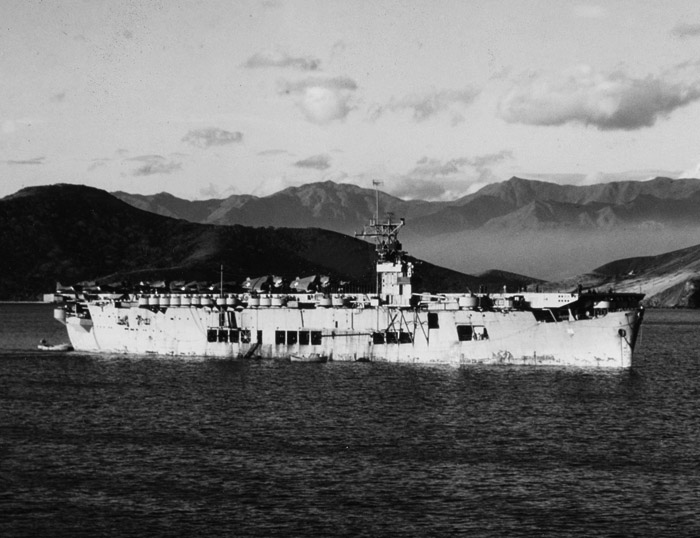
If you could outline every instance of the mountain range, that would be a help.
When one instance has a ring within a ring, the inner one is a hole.
[[[556,226],[564,226],[588,229],[662,222],[672,224],[700,223],[700,215],[695,209],[700,197],[700,180],[659,178],[647,181],[628,181],[585,186],[565,185],[514,177],[507,181],[488,185],[477,192],[449,202],[436,202],[417,200],[403,200],[387,194],[349,184],[340,184],[329,181],[288,188],[268,196],[234,195],[221,199],[189,201],[164,193],[152,195],[137,195],[120,192],[112,194],[136,207],[163,215],[209,224],[239,224],[254,226],[316,227],[347,233],[359,228],[375,213],[376,195],[382,213],[393,213],[414,221],[415,234],[434,235],[467,229],[512,227],[541,229]]]
[[[658,254],[674,248],[688,247],[700,242],[700,180],[659,178],[647,181],[629,181],[583,186],[563,185],[514,177],[507,181],[491,184],[474,193],[452,201],[403,200],[384,193],[348,184],[338,184],[329,181],[288,188],[269,196],[234,195],[223,199],[188,201],[163,193],[152,195],[135,195],[122,192],[112,194],[137,208],[167,216],[208,224],[290,227],[294,228],[317,227],[348,234],[360,229],[376,212],[377,202],[382,214],[389,213],[406,218],[407,226],[402,235],[405,247],[413,254],[461,272],[479,273],[494,267],[547,280],[561,279],[589,271],[616,258]]]
[[[35,299],[39,294],[52,291],[58,281],[64,284],[75,284],[85,280],[100,283],[138,282],[145,280],[192,280],[218,282],[220,267],[225,266],[226,280],[241,283],[245,278],[273,274],[289,279],[321,273],[360,291],[370,291],[374,284],[374,245],[333,231],[316,228],[283,228],[204,224],[168,217],[136,208],[104,191],[86,186],[59,184],[24,189],[0,200],[0,251],[4,253],[0,269],[0,300]],[[492,287],[505,285],[521,287],[535,280],[517,275],[495,272],[476,277],[440,267],[413,258],[418,276],[417,290],[463,291],[483,286]]]
[[[584,187],[563,186],[514,178],[453,202],[405,201],[366,189],[327,182],[289,189],[265,199],[251,196],[192,202],[165,194],[142,196],[108,192],[84,186],[64,184],[27,188],[0,200],[0,248],[4,254],[0,269],[0,299],[26,299],[51,290],[57,280],[68,284],[91,279],[103,283],[154,279],[219,281],[219,267],[224,264],[228,281],[274,273],[288,279],[320,273],[368,290],[373,286],[374,246],[346,234],[359,228],[376,212],[376,194],[381,207],[408,218],[416,228],[410,238],[437,248],[444,243],[449,254],[467,261],[480,255],[477,249],[454,248],[460,237],[501,238],[487,247],[494,252],[507,250],[546,269],[563,260],[571,270],[565,277],[544,281],[500,268],[473,275],[413,258],[419,276],[418,291],[462,291],[506,286],[559,290],[602,287],[645,293],[648,306],[700,306],[700,242],[696,239],[700,224],[694,210],[700,190],[700,181],[659,178],[646,182],[630,182]],[[576,272],[566,253],[575,250],[582,259],[596,260],[596,239],[607,238],[614,254],[597,266],[591,261],[586,270]],[[233,214],[243,215],[262,226],[211,223],[231,219]],[[616,250],[615,242],[624,234],[636,239]],[[657,253],[642,256],[666,238],[666,248]],[[672,249],[680,237],[694,245]],[[636,256],[623,256],[636,245]],[[428,233],[430,221],[435,227],[432,236]],[[322,223],[335,230],[320,229]],[[285,220],[290,226],[277,226]]]

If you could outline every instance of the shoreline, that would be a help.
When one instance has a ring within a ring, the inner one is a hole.
[[[0,301],[0,304],[25,304],[44,305],[42,304],[51,305],[56,304],[55,302],[51,301],[52,302],[40,301],[31,301],[11,300],[7,300],[3,301]]]

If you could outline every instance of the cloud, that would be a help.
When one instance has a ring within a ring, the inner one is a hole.
[[[648,181],[658,177],[670,177],[668,178],[678,177],[679,172],[675,171],[658,169],[647,169],[643,170],[631,170],[611,173],[605,172],[592,172],[582,177],[576,182],[571,182],[572,184],[583,185],[589,185],[605,183],[632,181]]]
[[[700,37],[700,24],[696,24],[680,23],[671,30],[671,34],[682,39],[685,38]]]
[[[294,57],[282,52],[277,51],[273,52],[259,52],[250,57],[243,65],[247,69],[264,68],[290,68],[305,71],[316,71],[320,69],[320,60],[310,57]]]
[[[283,3],[279,0],[263,0],[261,4],[262,4],[263,8],[270,10],[272,10],[279,9],[283,7]]]
[[[448,199],[448,192],[452,192],[454,189],[461,190],[464,185],[462,181],[452,180],[443,180],[439,182],[432,180],[427,180],[422,178],[410,176],[402,177],[399,182],[387,187],[387,191],[397,197],[404,199],[412,199],[434,201],[440,200],[444,201]]]
[[[584,178],[577,184],[581,186],[586,186],[598,184],[602,184],[607,182],[606,179],[607,179],[605,174],[601,172],[592,172],[584,176]]]
[[[460,90],[445,90],[429,93],[409,95],[400,99],[393,99],[385,105],[375,105],[370,111],[369,115],[371,120],[375,120],[387,113],[392,112],[410,111],[414,120],[420,122],[444,112],[451,113],[453,124],[463,121],[461,111],[466,106],[471,104],[480,92],[472,88],[465,88]]]
[[[481,155],[472,158],[464,157],[452,159],[445,161],[425,157],[419,160],[413,170],[391,182],[389,189],[392,194],[405,199],[442,200],[442,201],[453,200],[474,191],[479,187],[499,179],[493,172],[492,168],[513,158],[513,153],[507,149],[497,153]]]
[[[243,142],[243,135],[240,131],[232,132],[217,128],[203,128],[205,129],[191,130],[182,138],[182,141],[194,146],[202,148],[207,148],[213,146],[219,146]]]
[[[585,4],[574,6],[573,10],[575,16],[583,18],[594,19],[599,19],[604,18],[607,14],[605,8],[599,5]]]
[[[138,176],[146,176],[158,174],[169,174],[182,168],[181,163],[170,160],[170,161],[159,155],[146,155],[132,158],[130,160],[131,161],[143,162],[143,165],[133,171],[131,175]]]
[[[585,181],[588,176],[586,174],[578,173],[552,173],[530,172],[519,172],[517,177],[565,185],[578,185]]]
[[[93,171],[99,168],[105,167],[112,160],[110,159],[103,158],[99,158],[97,159],[93,159],[90,165],[88,166],[87,170],[89,171]]]
[[[232,185],[222,186],[209,182],[207,186],[203,186],[198,190],[197,199],[224,199],[234,195],[241,195],[240,191],[236,186]]]
[[[12,119],[4,120],[0,127],[0,131],[4,134],[12,134],[23,128],[42,123],[42,120],[27,118],[20,118],[18,119]]]
[[[342,40],[337,40],[333,45],[331,49],[331,60],[341,56],[346,52],[347,46],[346,42]]]
[[[272,157],[282,155],[290,155],[290,154],[287,150],[277,149],[272,149],[268,150],[263,150],[258,152],[257,155],[266,157],[268,156]]]
[[[642,170],[631,170],[619,172],[599,172],[594,171],[587,174],[579,173],[550,173],[528,172],[519,174],[519,176],[524,178],[544,181],[564,185],[575,185],[580,186],[605,183],[632,181],[647,181],[659,177],[678,177],[679,172],[663,169],[644,169]]]
[[[508,160],[512,160],[514,156],[512,150],[503,150],[496,153],[486,154],[475,157],[471,160],[471,163],[477,170],[482,171],[493,165],[499,164]]]
[[[298,185],[298,183],[290,178],[283,176],[272,176],[257,182],[250,194],[261,197],[277,193],[291,186]]]
[[[330,157],[324,154],[312,156],[294,163],[295,166],[303,168],[307,168],[321,170],[327,170],[330,166]]]
[[[65,101],[66,99],[66,92],[64,91],[59,93],[54,94],[51,98],[51,102],[57,103],[61,103]]]
[[[295,97],[297,106],[301,109],[308,120],[317,124],[327,124],[336,120],[343,120],[355,108],[352,103],[353,94],[357,89],[357,85],[352,79],[345,77],[326,78],[328,79],[311,78],[295,82],[282,81],[278,90],[281,95],[290,95]]]
[[[41,165],[45,164],[45,157],[37,157],[32,159],[18,160],[9,160],[5,161],[6,164],[11,165]]]
[[[659,118],[665,118],[673,111],[700,99],[700,77],[695,72],[695,78],[689,82],[673,81],[674,76],[680,73],[681,65],[676,73],[669,71],[662,78],[650,75],[645,78],[637,79],[630,77],[619,71],[608,73],[597,72],[587,66],[580,66],[560,73],[537,73],[521,77],[499,103],[499,116],[509,123],[548,126],[576,123],[593,126],[601,130],[634,130],[654,125]]]
[[[206,199],[218,199],[222,198],[220,190],[216,185],[210,182],[207,186],[201,187],[198,192],[199,197]]]
[[[692,168],[685,171],[677,175],[678,178],[694,178],[692,179],[700,178],[700,162],[697,164]]]

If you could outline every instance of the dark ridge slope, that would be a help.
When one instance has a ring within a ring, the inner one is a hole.
[[[103,191],[89,187],[63,184],[25,189],[0,200],[0,248],[5,254],[0,270],[0,299],[27,299],[52,290],[56,281],[68,284],[86,280],[113,279],[144,279],[148,278],[217,280],[220,264],[224,264],[227,279],[240,281],[247,277],[272,274],[290,277],[320,273],[342,280],[350,280],[362,286],[371,287],[373,283],[374,245],[334,232],[320,229],[260,228],[198,224],[166,217],[138,209]],[[460,291],[492,282],[420,262],[418,268],[421,285],[417,290]],[[491,283],[499,286],[507,282],[500,281]]]

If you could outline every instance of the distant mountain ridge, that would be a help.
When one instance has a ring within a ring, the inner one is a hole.
[[[449,202],[436,202],[417,200],[404,200],[379,192],[379,202],[382,213],[391,212],[412,220],[415,233],[434,235],[457,229],[475,229],[486,226],[507,227],[517,224],[592,228],[609,226],[612,222],[634,224],[654,219],[661,220],[665,223],[688,222],[700,223],[700,212],[693,212],[694,206],[700,199],[700,180],[659,178],[647,181],[629,181],[583,186],[564,185],[515,177],[507,181],[487,185],[477,192]],[[141,209],[164,215],[203,223],[251,225],[255,226],[320,227],[348,233],[362,226],[375,212],[375,190],[326,181],[285,189],[269,196],[233,195],[226,198],[201,201],[187,201],[168,194],[142,195],[114,192],[115,196]]]
[[[304,229],[215,225],[195,223],[138,209],[101,190],[84,186],[59,184],[24,189],[0,200],[0,251],[4,253],[0,269],[0,300],[17,299],[34,299],[38,294],[52,291],[57,280],[70,285],[85,280],[95,280],[103,282],[134,281],[157,279],[218,281],[220,264],[224,265],[228,280],[242,282],[244,278],[272,274],[293,278],[306,275],[321,274],[369,288],[374,284],[374,245],[336,232],[315,228]],[[525,285],[534,280],[520,275],[500,275],[475,277],[415,259],[418,282],[415,290],[462,291],[480,286]],[[205,206],[185,205],[195,212]],[[160,196],[161,201],[173,203],[169,196]]]
[[[375,212],[375,191],[348,184],[337,184],[330,181],[285,189],[269,196],[233,195],[226,198],[201,201],[187,201],[165,193],[153,195],[135,195],[119,191],[111,194],[136,207],[166,216],[211,224],[240,224],[250,226],[305,227],[319,227],[348,234],[362,227]],[[432,202],[405,201],[384,193],[379,193],[380,206],[384,212],[392,212],[410,217],[419,216],[438,209]]]
[[[566,185],[514,177],[509,180],[485,186],[477,192],[449,202],[403,200],[379,191],[380,212],[406,218],[407,224],[402,236],[405,247],[414,255],[461,272],[476,274],[493,268],[550,280],[583,273],[612,259],[654,254],[697,244],[700,240],[700,180],[657,178],[647,181],[627,181],[583,186]],[[135,195],[118,192],[114,195],[139,208],[168,216],[205,223],[287,227],[317,227],[349,234],[359,230],[376,211],[375,190],[327,181],[288,188],[266,197],[236,195],[224,199],[190,202],[163,193],[156,195]]]
[[[372,287],[374,250],[371,244],[336,232],[314,228],[303,229],[199,224],[140,210],[99,189],[73,185],[52,185],[24,189],[13,195],[0,199],[0,249],[4,254],[0,269],[0,300],[36,298],[37,294],[52,290],[56,280],[68,284],[84,280],[105,282],[159,279],[216,280],[220,264],[224,264],[228,281],[271,274],[290,277],[318,273]],[[552,283],[545,283],[504,270],[493,270],[474,276],[414,259],[419,280],[415,290],[463,292],[485,286],[494,291],[507,284],[512,289],[527,286],[560,291],[576,290],[578,286],[646,293],[646,305],[700,307],[700,240],[694,246],[651,256],[612,257],[598,267]],[[520,245],[519,255],[533,257],[538,265],[547,265],[551,260],[536,258],[539,252],[516,235],[509,247]],[[585,243],[574,243],[573,248],[589,257]],[[480,252],[468,250],[457,254],[478,258]],[[502,243],[486,247],[500,252],[505,247]],[[564,243],[552,245],[560,253]],[[447,234],[451,245],[456,236]]]

